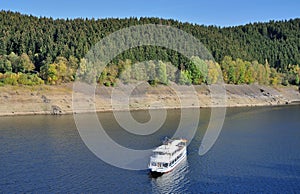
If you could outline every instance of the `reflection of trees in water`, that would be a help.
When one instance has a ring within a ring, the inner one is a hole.
[[[184,159],[174,170],[161,176],[157,178],[152,178],[151,185],[152,183],[152,192],[155,193],[170,193],[185,192],[183,191],[187,189],[187,186],[186,186],[189,182],[190,181],[186,178],[186,174],[189,172],[189,168],[188,163],[186,159]]]

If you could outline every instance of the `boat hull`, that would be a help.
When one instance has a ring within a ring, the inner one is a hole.
[[[157,178],[163,175],[164,173],[154,171],[150,171],[149,175],[150,175],[151,178]]]

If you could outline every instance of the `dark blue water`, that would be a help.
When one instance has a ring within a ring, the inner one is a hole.
[[[133,171],[116,168],[105,163],[92,154],[82,141],[78,133],[72,116],[36,116],[4,117],[0,118],[0,193],[31,192],[37,193],[56,192],[81,193],[98,193],[102,192],[109,193],[208,193],[212,192],[233,193],[300,193],[300,106],[285,106],[283,107],[239,108],[227,109],[227,115],[223,129],[216,143],[210,151],[204,156],[198,156],[198,149],[207,125],[210,111],[206,109],[202,110],[199,128],[194,138],[188,148],[188,158],[174,171],[156,179],[149,177],[147,170]],[[101,113],[99,116],[106,126],[110,127],[108,134],[121,144],[140,147],[156,146],[164,135],[172,135],[172,125],[176,125],[178,111],[171,111],[168,123],[156,137],[138,139],[128,142],[129,137],[114,123],[110,113]],[[137,111],[136,115],[148,115]]]

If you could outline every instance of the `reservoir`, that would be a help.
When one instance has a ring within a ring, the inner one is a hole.
[[[198,128],[187,150],[187,160],[181,163],[174,171],[157,178],[150,177],[147,170],[128,170],[115,167],[101,160],[90,151],[82,140],[76,127],[73,115],[53,116],[47,115],[0,117],[0,193],[30,192],[39,193],[59,192],[66,193],[207,193],[211,192],[230,193],[300,193],[300,105],[291,106],[262,107],[228,108],[222,130],[217,140],[211,149],[204,155],[200,156],[198,153],[201,142],[206,131],[210,115],[210,109],[201,109]],[[137,150],[150,149],[160,145],[165,136],[171,137],[174,133],[180,116],[180,110],[168,110],[166,121],[159,131],[149,135],[136,135],[122,129],[115,120],[112,113],[98,113],[99,120],[109,136],[120,145]],[[145,122],[150,119],[147,111],[134,111],[130,114],[140,122]]]

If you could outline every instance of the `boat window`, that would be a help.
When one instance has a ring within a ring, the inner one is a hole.
[[[168,163],[164,163],[163,165],[164,167],[168,167]]]
[[[181,142],[177,145],[181,146],[185,146],[185,142]]]
[[[161,152],[154,152],[155,157],[157,155],[165,155],[165,153]]]
[[[154,162],[153,161],[151,165],[153,166],[156,166],[156,163]]]

